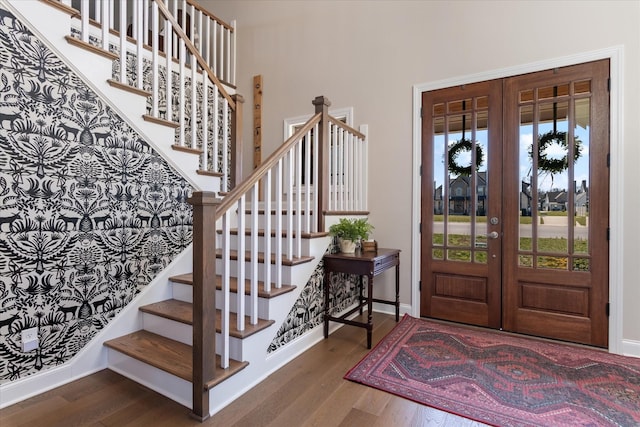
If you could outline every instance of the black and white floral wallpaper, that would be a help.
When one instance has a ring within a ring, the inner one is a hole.
[[[192,210],[186,200],[192,191],[190,184],[176,172],[77,76],[20,22],[4,9],[0,17],[0,118],[0,382],[15,380],[68,361],[192,241]],[[32,327],[39,328],[40,350],[21,352],[20,331]]]

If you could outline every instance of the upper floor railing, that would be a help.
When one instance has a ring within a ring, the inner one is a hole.
[[[236,64],[236,45],[235,20],[228,24],[203,8],[192,0],[160,0],[174,17],[200,53],[208,66],[220,81],[230,86],[235,86]],[[101,26],[104,31],[119,33],[121,28],[125,28],[125,33],[128,37],[141,40],[144,46],[150,47],[157,43],[161,52],[165,52],[165,43],[164,39],[165,29],[162,22],[158,21],[158,31],[153,31],[155,21],[152,10],[152,3],[156,0],[52,0],[80,11],[83,23],[82,40],[89,43],[89,31],[85,31],[90,23]],[[173,51],[178,52],[177,41],[173,40]],[[109,38],[103,37],[103,43]],[[104,49],[109,47],[104,43]],[[121,14],[121,9],[126,12]]]
[[[78,25],[72,29],[75,38],[116,56],[113,83],[132,88],[148,96],[146,119],[175,127],[176,131],[174,149],[200,154],[199,174],[217,176],[221,179],[220,191],[225,192],[233,188],[241,175],[241,117],[242,97],[228,92],[235,80],[235,32],[232,26],[223,22],[190,0],[48,0],[77,10]]]

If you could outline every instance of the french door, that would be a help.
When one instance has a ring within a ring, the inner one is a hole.
[[[608,261],[608,185],[609,61],[603,60],[508,78],[477,83],[423,93],[422,157],[421,315],[516,332],[606,347],[607,343]]]

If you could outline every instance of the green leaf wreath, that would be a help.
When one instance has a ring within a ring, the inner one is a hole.
[[[568,160],[569,154],[567,137],[567,133],[562,131],[550,131],[544,134],[538,136],[538,169],[545,172],[552,174],[562,173],[568,166]],[[546,148],[553,143],[557,143],[565,149],[567,153],[563,158],[556,159],[548,157],[545,152]],[[581,155],[582,149],[582,144],[579,138],[574,137],[574,154],[573,152],[574,161],[577,161]],[[531,144],[529,154],[533,160],[533,144]]]
[[[450,172],[457,175],[467,176],[471,175],[472,169],[471,164],[465,167],[458,164],[458,157],[461,151],[471,151],[473,146],[472,141],[466,138],[462,138],[450,146],[448,152],[448,167]],[[480,168],[483,161],[483,154],[482,147],[476,143],[476,169]]]

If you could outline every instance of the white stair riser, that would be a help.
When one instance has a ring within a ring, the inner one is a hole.
[[[287,241],[286,237],[281,237],[279,240],[271,236],[270,248],[270,252],[273,253],[278,241],[283,245],[283,250],[286,250]],[[310,252],[310,239],[303,238],[301,241],[301,255],[305,256],[309,256]],[[258,243],[258,252],[266,252],[265,248],[266,240],[265,236],[257,236]],[[239,239],[237,235],[232,235],[230,241],[230,248],[233,250],[237,250],[239,245]],[[251,250],[251,244],[252,236],[245,236],[244,240],[245,250]],[[219,235],[217,243],[217,247],[221,247],[221,239]],[[295,249],[296,242],[294,237],[292,244]]]
[[[191,285],[184,284],[180,283],[171,282],[172,289],[173,293],[173,299],[174,299],[190,303],[194,302],[193,301],[193,290]]]
[[[291,266],[282,266],[282,284],[291,284],[291,276],[292,278]],[[230,268],[230,275],[233,277],[238,277],[238,268],[237,270],[238,260],[230,260],[229,266]],[[261,263],[258,263],[258,280],[263,281],[265,278],[265,264]],[[245,279],[251,279],[251,263],[245,260]],[[275,264],[269,264],[268,267],[271,272],[271,284],[275,283],[275,274],[277,270]],[[221,275],[222,269],[222,259],[216,259],[216,272]]]
[[[264,319],[269,319],[269,300],[264,298],[259,297],[257,301],[258,303],[258,317]],[[230,299],[229,303],[231,313],[238,313],[237,307],[238,303],[237,294],[235,293],[230,293]],[[216,291],[216,309],[222,309],[223,301],[223,294],[221,290]],[[251,297],[245,294],[244,298],[245,308],[245,315],[248,315],[249,313],[251,301]]]
[[[302,229],[306,231],[310,231],[314,229],[313,224],[318,221],[312,216],[308,224],[306,218],[303,214],[300,219]],[[259,228],[264,229],[266,228],[266,215],[261,213],[258,217],[258,224]],[[282,229],[286,231],[290,228],[289,225],[289,220],[287,216],[282,216]],[[276,215],[271,213],[270,218],[270,229],[275,231],[276,227]],[[245,225],[248,229],[252,223],[252,219],[250,214],[245,214]],[[297,215],[293,214],[291,219],[293,228],[297,228]]]
[[[145,386],[177,402],[188,408],[192,408],[192,385],[191,383],[162,370],[130,357],[113,349],[108,348],[108,368]]]
[[[192,286],[178,283],[172,283],[173,291],[173,298],[182,301],[192,303],[193,299]],[[258,316],[263,319],[269,319],[269,307],[270,309],[269,299],[258,297]],[[237,294],[231,292],[230,297],[230,311],[236,313],[237,311]],[[216,290],[216,308],[221,309],[222,301],[222,290]],[[250,306],[251,296],[245,294],[245,310],[248,311]]]
[[[145,330],[183,343],[192,346],[192,329],[191,325],[186,324],[148,313],[143,313],[143,326]],[[237,360],[242,360],[242,340],[234,337],[230,337],[230,358]],[[216,333],[216,348],[220,349],[222,344],[220,334]]]

